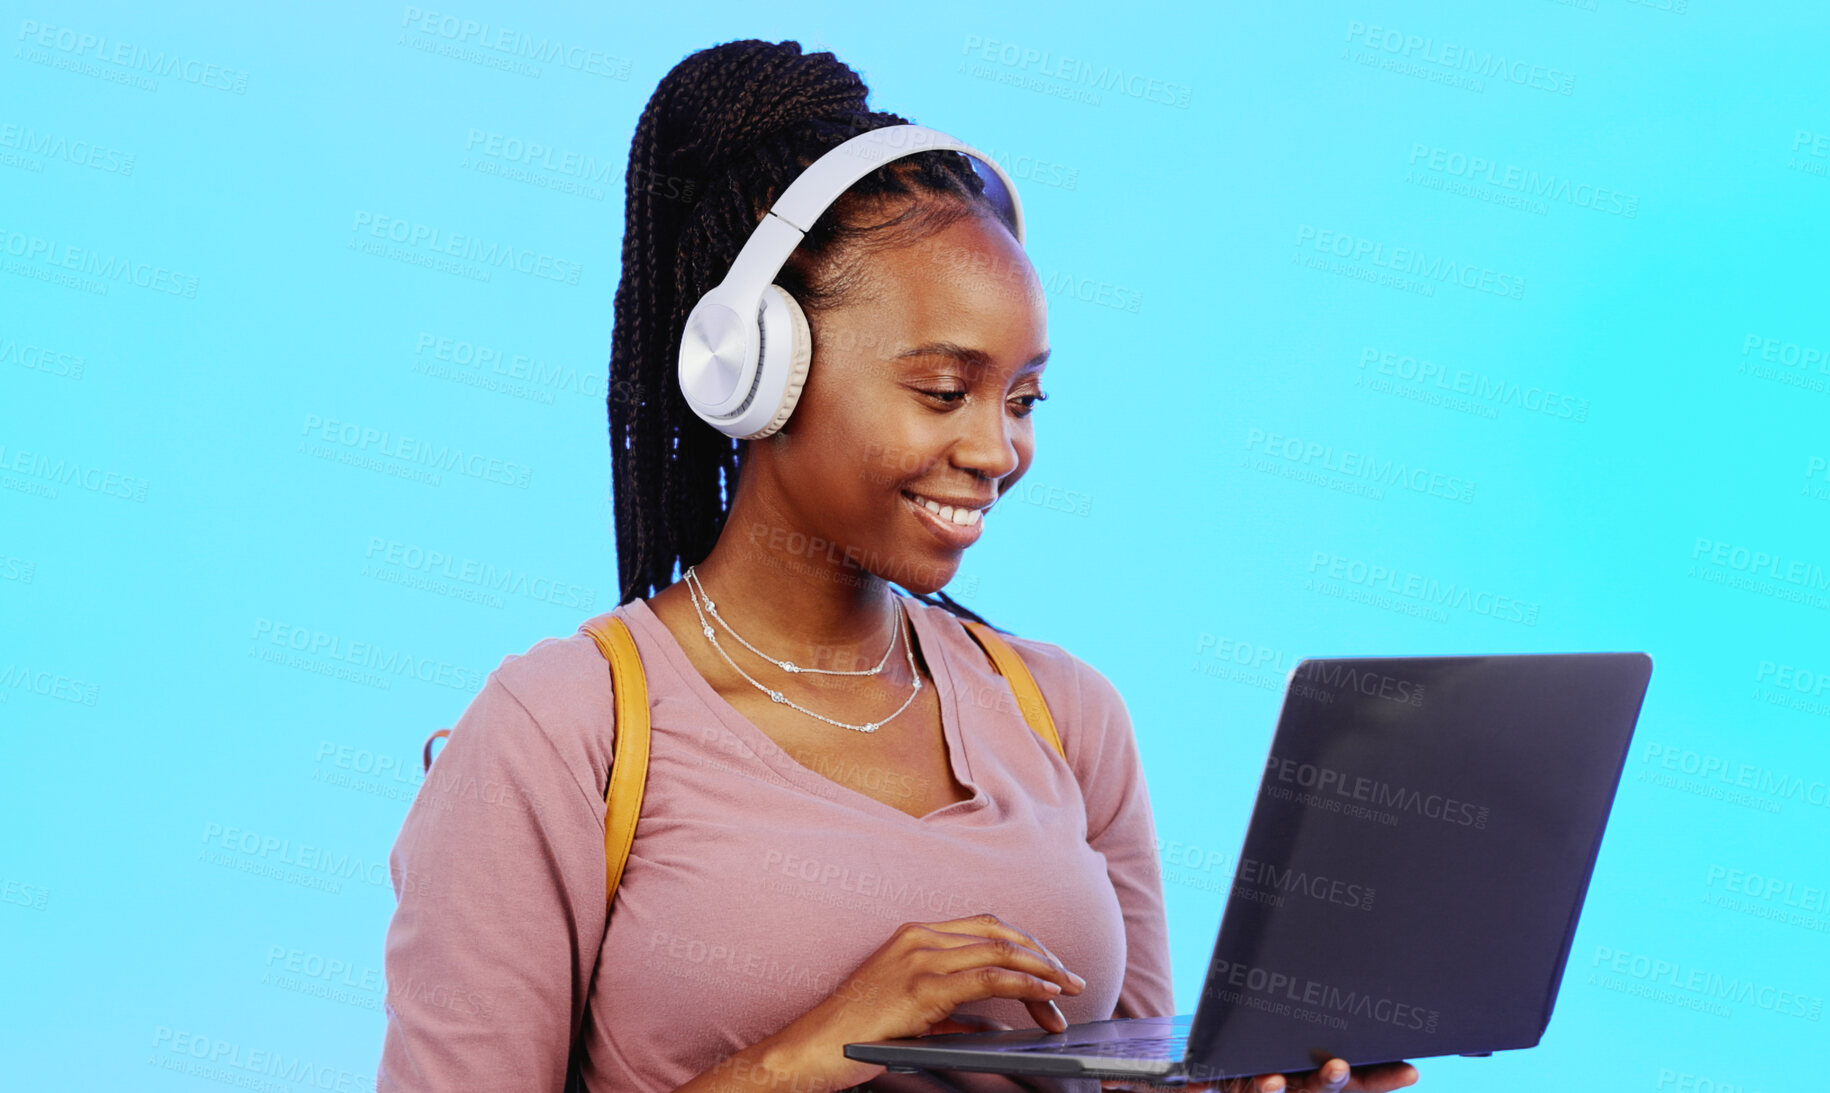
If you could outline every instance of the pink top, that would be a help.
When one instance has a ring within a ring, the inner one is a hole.
[[[650,769],[637,833],[606,932],[604,800],[612,754],[612,691],[606,662],[585,630],[504,658],[458,721],[406,818],[390,859],[398,905],[386,936],[387,1022],[379,1090],[561,1090],[573,1032],[583,1027],[588,1089],[666,1091],[780,1028],[824,998],[903,921],[937,921],[989,910],[1042,940],[1088,987],[1058,1004],[1070,1022],[1174,1013],[1161,885],[1148,795],[1128,713],[1106,677],[1054,644],[1009,638],[1037,680],[1061,732],[1067,763],[1023,721],[1008,686],[954,615],[903,597],[939,695],[952,773],[973,796],[916,818],[801,765],[714,691],[644,600],[618,607],[641,653],[653,713]],[[996,998],[964,1008],[1021,1027],[1034,1027],[1021,1002]]]

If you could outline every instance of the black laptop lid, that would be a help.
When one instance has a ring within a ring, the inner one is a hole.
[[[1533,1046],[1544,1031],[1650,674],[1651,659],[1640,653],[1305,660],[1293,671],[1204,992],[1191,1030],[1188,1063],[1237,1074],[1227,1060],[1250,1057],[1252,1069],[1303,1069],[1335,1055],[1356,1063]],[[1263,1059],[1266,1044],[1287,1044],[1290,1058]]]

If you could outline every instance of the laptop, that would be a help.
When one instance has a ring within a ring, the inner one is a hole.
[[[1292,670],[1203,988],[1193,1015],[1097,1021],[1050,1033],[1037,1029],[947,1034],[845,1045],[845,1056],[900,1071],[946,1070],[1040,1076],[1143,1079],[1167,1084],[1315,1068],[1334,1056],[1356,1065],[1534,1047],[1546,1030],[1652,668],[1646,653],[1308,659]]]

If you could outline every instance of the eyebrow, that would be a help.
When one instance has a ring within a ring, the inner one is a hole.
[[[896,354],[892,359],[897,360],[926,356],[940,356],[952,358],[968,365],[983,367],[989,364],[989,356],[981,350],[964,347],[954,343],[942,341],[922,344]],[[1052,352],[1052,347],[1032,357],[1022,365],[1019,371],[1041,366],[1046,363]]]

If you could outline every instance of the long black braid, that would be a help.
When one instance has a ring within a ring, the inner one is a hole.
[[[866,108],[868,89],[856,73],[829,52],[803,53],[799,43],[744,40],[719,45],[688,55],[661,80],[635,127],[626,177],[622,276],[617,290],[607,399],[621,604],[650,596],[709,554],[725,521],[741,468],[742,442],[721,434],[689,411],[676,379],[678,349],[690,307],[727,273],[739,250],[777,196],[816,158],[854,135],[907,120]],[[819,219],[776,279],[810,314],[839,304],[857,284],[850,259],[862,248],[904,238],[938,230],[985,202],[982,182],[962,154],[927,151],[891,162],[857,183]],[[910,202],[900,215],[871,224],[856,224],[858,209],[891,194],[933,194],[950,200]],[[942,592],[919,599],[975,621],[985,621]]]

